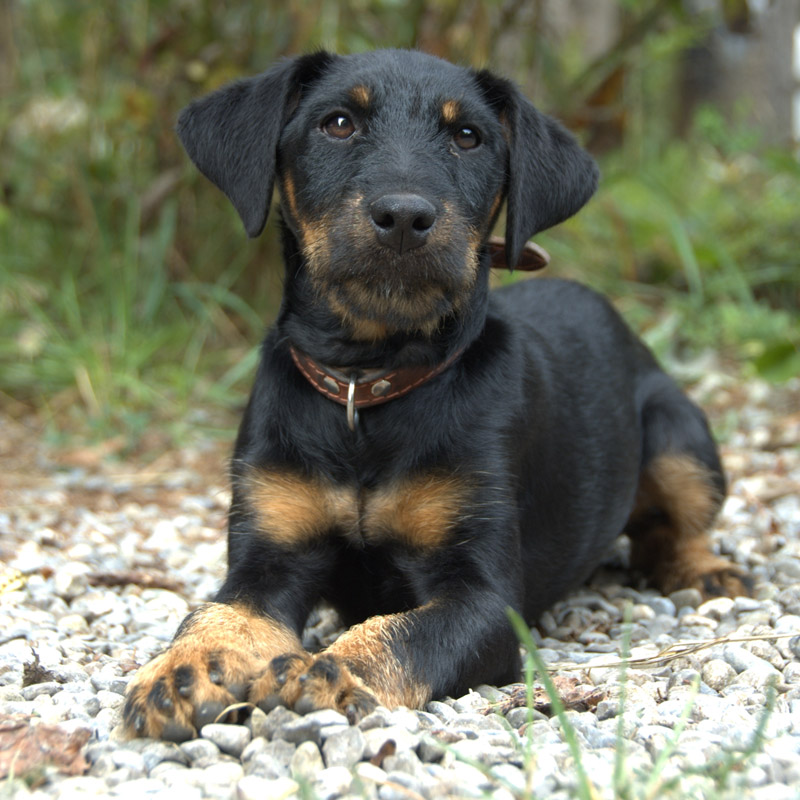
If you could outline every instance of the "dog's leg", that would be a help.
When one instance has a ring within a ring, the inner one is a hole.
[[[248,699],[248,692],[253,681],[265,672],[273,658],[289,651],[302,652],[302,647],[296,634],[287,627],[241,603],[230,604],[217,602],[205,605],[190,614],[180,626],[169,648],[142,668],[128,688],[123,718],[127,734],[181,741],[192,738],[202,726],[211,722],[229,705]]]
[[[665,378],[657,387],[643,408],[644,463],[634,509],[626,529],[632,544],[631,566],[644,572],[655,586],[664,593],[690,587],[697,588],[705,596],[749,594],[752,584],[740,568],[711,552],[708,531],[724,499],[725,483],[716,449],[703,413]]]
[[[519,670],[519,647],[505,614],[506,605],[500,598],[476,596],[467,599],[439,598],[409,612],[373,617],[345,632],[329,648],[317,655],[276,659],[271,669],[254,687],[255,700],[277,693],[283,703],[303,713],[320,708],[334,708],[355,722],[379,704],[391,708],[399,706],[419,708],[433,697],[465,691],[471,686],[487,681],[504,683],[517,679]]]

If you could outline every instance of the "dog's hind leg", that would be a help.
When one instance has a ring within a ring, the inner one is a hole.
[[[705,597],[748,594],[753,584],[740,568],[712,552],[708,531],[724,499],[725,481],[718,454],[703,412],[689,400],[664,373],[653,373],[646,379],[642,387],[646,395],[642,405],[643,452],[639,486],[634,507],[625,531],[631,539],[631,566],[645,573],[650,581],[664,593],[691,587],[697,588]]]

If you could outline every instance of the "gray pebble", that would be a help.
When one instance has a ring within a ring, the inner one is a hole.
[[[220,755],[220,750],[214,742],[208,739],[193,739],[182,743],[179,746],[193,764],[200,760],[218,759]]]
[[[441,723],[440,719],[427,711],[416,710],[413,712],[416,717],[418,722],[417,730],[428,730],[439,727]]]
[[[441,720],[447,722],[455,719],[458,717],[458,713],[452,706],[440,701],[431,701],[426,705],[425,710],[428,712],[433,714]]]
[[[312,741],[318,744],[322,741],[321,729],[348,726],[347,718],[335,711],[329,709],[312,712],[301,717],[287,721],[275,731],[274,736],[295,743],[300,743],[306,741]]]
[[[674,618],[677,612],[677,608],[673,599],[659,596],[647,596],[641,601],[654,610],[657,615],[663,615],[667,617]]]
[[[424,781],[430,775],[419,756],[412,750],[406,750],[385,758],[382,766],[388,772],[403,772],[414,776]]]
[[[265,736],[270,739],[275,737],[276,732],[280,730],[284,725],[289,724],[299,719],[300,715],[282,706],[277,706],[266,715],[266,719],[260,722],[261,735]]]
[[[203,726],[200,732],[200,736],[213,742],[222,752],[227,753],[236,757],[240,757],[244,749],[250,741],[252,737],[251,731],[243,725],[219,724],[214,723]]]
[[[488,701],[477,692],[469,692],[469,693],[453,701],[452,707],[458,714],[470,713],[484,708],[488,705]]]
[[[527,792],[527,781],[524,771],[510,764],[503,763],[493,766],[490,770],[491,775],[497,779],[501,785],[509,787],[516,795],[521,796]],[[536,766],[537,772],[540,766],[537,762]]]
[[[792,661],[787,664],[783,671],[783,678],[786,683],[793,684],[800,683],[800,662],[796,661]]]
[[[704,602],[696,608],[699,615],[718,621],[734,610],[735,603],[733,599],[728,597],[715,597]]]
[[[727,661],[720,659],[712,659],[703,664],[701,675],[704,682],[711,688],[718,691],[729,685],[736,677],[736,671]]]
[[[449,773],[449,778],[453,786],[459,793],[469,797],[482,797],[484,792],[492,788],[491,780],[482,772],[476,768],[466,763],[460,762],[455,762]]]
[[[747,612],[751,612],[760,610],[764,607],[762,601],[749,597],[739,596],[734,599],[733,612],[738,615]]]
[[[445,754],[445,748],[441,742],[431,735],[423,735],[417,750],[419,754],[419,758],[426,763],[439,763]]]
[[[52,681],[34,684],[21,689],[20,694],[20,699],[28,700],[32,700],[41,695],[45,694],[51,696],[63,690],[64,686],[60,683]]]
[[[375,728],[363,732],[365,743],[364,754],[366,758],[371,758],[376,755],[387,741],[393,741],[397,752],[417,748],[420,742],[420,735],[411,733],[403,728],[395,726],[384,728]]]
[[[21,688],[16,685],[6,686],[0,687],[0,704],[8,702],[23,702],[27,699],[23,697]],[[60,684],[56,684],[60,688]]]
[[[740,673],[737,678],[737,682],[759,689],[765,689],[770,686],[777,686],[781,681],[781,676],[780,672],[770,665],[762,661],[763,666],[759,665],[749,668]]]
[[[723,658],[729,664],[739,673],[752,668],[769,667],[770,665],[740,645],[736,644],[726,644],[723,649]]]
[[[358,727],[363,731],[380,727],[386,727],[390,725],[391,717],[391,712],[384,707],[379,706],[372,712],[358,722]]]
[[[284,800],[295,795],[299,790],[299,784],[288,777],[279,778],[273,780],[253,775],[247,775],[239,780],[236,786],[236,800]]]
[[[178,772],[188,773],[189,769],[187,765],[179,763],[175,761],[166,760],[156,765],[148,772],[148,777],[167,783],[176,778]]]
[[[158,741],[147,746],[141,753],[147,773],[151,773],[154,767],[164,762],[178,763],[187,766],[190,762],[188,755],[177,744]]]
[[[251,712],[245,723],[254,739],[261,737],[270,738],[272,733],[268,721],[267,714],[261,709],[255,706]]]
[[[353,777],[349,769],[343,766],[333,766],[321,770],[315,774],[313,785],[314,796],[319,800],[331,800],[348,792],[353,782]]]
[[[292,744],[283,740],[268,742],[262,739],[253,740],[243,754],[243,760],[247,774],[251,774],[270,779],[274,779],[282,777],[290,777],[292,760],[297,748]]]
[[[92,674],[90,677],[91,685],[98,691],[103,690],[113,692],[122,695],[124,695],[129,679],[120,676],[116,674],[111,670],[102,670]]]
[[[391,711],[389,717],[389,725],[396,725],[405,728],[413,733],[418,732],[422,726],[421,718],[418,713],[409,709],[401,707]]]
[[[114,764],[118,768],[125,768],[129,770],[131,778],[136,778],[143,777],[147,771],[147,767],[145,759],[141,753],[128,749],[120,749],[111,753],[111,758]]]
[[[386,778],[387,784],[380,787],[378,794],[381,800],[400,800],[401,796],[404,800],[408,800],[409,796],[422,795],[425,791],[423,783],[421,779],[407,772],[399,771],[389,771]]]
[[[119,783],[115,786],[114,797],[122,798],[124,800],[141,800],[142,797],[153,796],[163,791],[163,784],[156,780],[148,778],[121,778]]]
[[[694,609],[698,608],[702,602],[702,595],[697,589],[691,588],[677,590],[669,595],[669,599],[678,611],[687,607]]]
[[[97,698],[102,709],[116,709],[121,707],[125,701],[124,695],[115,692],[103,690],[99,690],[97,693]]]
[[[520,753],[510,746],[493,746],[484,739],[463,739],[450,745],[450,749],[457,758],[469,762],[476,762],[489,765],[505,762],[516,758]]]
[[[501,691],[495,687],[484,684],[482,684],[476,687],[475,691],[490,703],[495,703],[502,702],[508,699],[508,695]]]
[[[88,587],[88,575],[91,571],[91,567],[83,563],[72,562],[62,565],[56,572],[53,577],[54,588],[57,594],[62,598],[66,600],[70,600],[75,598],[82,594]]]
[[[515,728],[520,728],[529,721],[544,720],[548,719],[543,713],[535,709],[530,710],[525,707],[518,707],[510,710],[506,715],[506,721]]]
[[[290,772],[293,779],[302,781],[304,780],[309,781],[313,780],[315,775],[325,768],[322,756],[316,744],[311,741],[305,741],[298,746],[292,758],[290,766]]]
[[[361,760],[366,747],[366,741],[364,735],[358,727],[346,727],[341,730],[327,737],[322,748],[325,762],[328,767],[338,766],[351,767]]]

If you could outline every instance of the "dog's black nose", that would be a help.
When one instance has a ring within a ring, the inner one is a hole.
[[[436,208],[423,197],[413,194],[387,194],[370,204],[370,213],[378,239],[381,243],[395,250],[401,254],[424,244],[436,220]]]

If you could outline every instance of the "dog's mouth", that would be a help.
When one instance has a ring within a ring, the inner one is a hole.
[[[410,248],[387,246],[373,224],[361,213],[347,213],[333,224],[320,224],[304,229],[302,247],[309,275],[318,295],[357,338],[380,338],[385,335],[417,332],[430,336],[438,330],[446,318],[462,307],[474,288],[478,273],[479,235],[456,215],[446,214],[438,219],[423,244]]]

